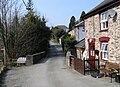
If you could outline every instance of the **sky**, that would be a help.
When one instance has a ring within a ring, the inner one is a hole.
[[[37,14],[38,12],[41,16],[45,16],[46,20],[48,21],[47,24],[49,26],[64,25],[68,26],[70,21],[71,16],[75,16],[75,17],[77,21],[80,17],[82,11],[85,11],[86,13],[90,11],[92,9],[97,5],[103,1],[104,0],[32,0],[32,1],[34,5],[35,10],[37,10]]]

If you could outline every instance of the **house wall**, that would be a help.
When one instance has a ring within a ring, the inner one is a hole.
[[[75,37],[76,33],[76,28],[74,28],[68,33],[73,37]]]
[[[77,27],[75,27],[76,31],[75,34],[76,32],[75,36],[75,40],[78,41],[79,41],[79,31]]]
[[[108,43],[109,44],[108,47],[109,45],[108,49],[109,61],[116,62],[116,60],[119,60],[120,62],[120,6],[116,6],[118,7],[111,8],[117,12],[117,16],[116,21],[113,21],[113,18],[110,18],[108,21],[108,29],[109,27],[108,31],[100,32],[100,15],[98,14],[95,15],[86,19],[85,20],[85,35],[86,39],[85,37],[85,42],[86,50],[88,51],[88,39],[93,38],[95,38],[95,49],[100,51],[100,43],[99,38],[102,37],[109,37],[110,39]],[[87,58],[89,58],[89,56],[87,52]]]
[[[77,27],[75,28],[76,30],[76,36],[75,34],[76,38],[76,41],[80,41],[85,38],[85,32],[83,31],[83,27],[79,26],[81,27]]]

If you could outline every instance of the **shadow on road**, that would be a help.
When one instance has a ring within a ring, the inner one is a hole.
[[[49,49],[48,54],[46,57],[46,58],[41,59],[39,62],[39,65],[41,63],[45,63],[46,62],[51,58],[56,58],[65,57],[64,53],[63,53],[61,45],[51,45]]]
[[[7,75],[7,73],[9,69],[5,69],[3,72],[2,74],[1,72],[0,79],[0,87],[7,87],[7,85],[5,83],[5,79]]]

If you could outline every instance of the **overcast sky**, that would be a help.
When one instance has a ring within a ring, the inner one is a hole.
[[[80,15],[82,11],[85,11],[86,13],[92,9],[97,5],[103,1],[104,0],[33,0],[34,7],[38,12],[38,14],[39,12],[41,16],[45,16],[48,22],[47,24],[50,26],[61,25],[61,24],[64,25],[68,26],[70,18],[72,17],[70,16],[75,16],[76,19],[79,19]]]

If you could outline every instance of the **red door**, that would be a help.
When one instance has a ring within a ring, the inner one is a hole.
[[[95,58],[95,39],[93,38],[89,39],[88,38],[89,50],[89,60],[94,60]],[[95,61],[89,61],[90,67],[91,69],[95,69]]]

